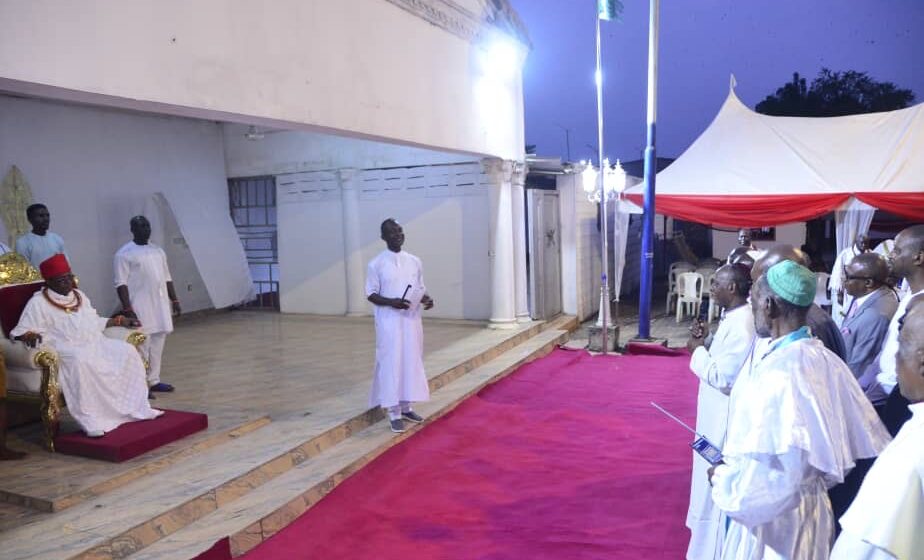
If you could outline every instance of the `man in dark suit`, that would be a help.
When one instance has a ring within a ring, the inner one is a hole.
[[[887,262],[880,254],[870,252],[858,255],[847,265],[844,286],[846,292],[853,299],[841,327],[841,333],[844,340],[847,355],[845,361],[857,379],[861,377],[869,366],[874,363],[877,359],[888,331],[889,324],[898,306],[898,301],[893,290],[886,285],[889,270]]]

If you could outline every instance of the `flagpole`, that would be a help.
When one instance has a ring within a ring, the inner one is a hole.
[[[638,339],[650,339],[650,318],[654,249],[653,249],[655,206],[656,157],[655,142],[657,107],[658,36],[659,30],[659,0],[650,0],[648,79],[647,128],[647,145],[644,157],[644,182],[645,186],[641,257],[641,267]]]
[[[595,76],[597,95],[598,154],[598,184],[600,199],[601,233],[601,290],[600,315],[602,326],[602,353],[606,354],[608,349],[609,313],[608,251],[608,234],[607,199],[604,184],[606,170],[604,166],[603,123],[603,88],[601,38],[601,19],[598,14],[596,21],[596,71]]]

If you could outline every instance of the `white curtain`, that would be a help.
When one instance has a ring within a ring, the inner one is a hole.
[[[620,200],[615,205],[615,211],[613,229],[613,241],[612,245],[614,269],[613,274],[614,295],[616,300],[620,300],[621,283],[626,260],[626,251],[629,220],[631,211],[630,203]]]
[[[876,209],[852,197],[835,212],[837,253],[838,257],[846,249],[850,248],[859,234],[867,234]],[[849,295],[843,294],[843,304],[837,302],[837,291],[842,289],[845,281],[843,267],[850,261],[839,257],[835,261],[834,268],[831,273],[829,284],[831,292],[832,308],[832,318],[839,327],[844,316],[849,309],[852,299]]]
[[[835,212],[836,226],[836,235],[837,255],[852,245],[857,235],[867,234],[876,209],[875,208],[852,197]]]

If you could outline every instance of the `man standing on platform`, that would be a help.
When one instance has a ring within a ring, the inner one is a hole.
[[[731,519],[724,543],[722,558],[739,560],[754,559],[821,560],[828,558],[835,523],[826,489],[842,481],[858,459],[877,456],[887,444],[890,438],[846,365],[807,332],[806,314],[815,296],[815,274],[789,259],[771,266],[757,281],[750,295],[757,336],[772,340],[753,359],[750,372],[742,372],[734,385],[723,462],[711,470],[712,496],[717,506]]]
[[[26,258],[35,268],[39,268],[42,262],[59,253],[66,254],[63,240],[59,235],[48,231],[50,224],[50,213],[44,204],[37,203],[29,206],[26,211],[27,218],[32,226],[32,231],[25,234],[18,238],[16,242],[16,252]]]
[[[27,304],[16,327],[11,331],[10,336],[33,348],[44,341],[53,347],[59,358],[59,379],[69,412],[89,437],[99,437],[125,423],[137,420],[153,419],[163,413],[150,407],[143,363],[136,349],[125,341],[106,337],[102,330],[111,326],[139,327],[138,320],[119,316],[109,319],[100,317],[85,294],[74,287],[74,279],[65,255],[58,254],[41,263],[40,270],[46,286],[34,294]]]
[[[122,306],[122,315],[131,318],[138,318],[148,336],[148,357],[150,367],[147,380],[151,392],[173,392],[175,387],[160,380],[162,356],[167,335],[173,331],[173,315],[180,315],[181,309],[170,274],[165,253],[160,247],[150,243],[151,225],[144,216],[135,216],[130,221],[130,228],[134,238],[117,251],[114,258],[114,271],[116,290]]]
[[[706,329],[702,322],[696,322],[687,346],[692,352],[690,368],[700,379],[697,407],[696,430],[719,448],[723,446],[727,428],[728,396],[752,347],[755,335],[753,315],[747,303],[747,297],[751,284],[749,268],[741,264],[721,266],[713,277],[710,292],[713,299],[724,311],[724,316],[709,344],[705,343]],[[725,530],[725,521],[712,501],[707,478],[708,463],[694,453],[690,502],[686,523],[692,534],[686,556],[688,560],[706,559],[711,560],[720,558]]]
[[[375,305],[376,355],[374,379],[370,401],[370,406],[380,406],[387,411],[392,432],[399,433],[405,432],[404,420],[416,423],[422,422],[423,418],[412,410],[412,403],[429,400],[428,382],[423,365],[423,341],[421,308],[428,310],[435,304],[426,292],[420,259],[402,250],[405,238],[402,226],[390,217],[380,224],[381,237],[388,247],[368,263],[365,291],[368,300]]]
[[[831,560],[885,560],[889,559],[910,560],[917,558],[924,552],[924,337],[924,296],[917,296],[908,306],[899,334],[899,347],[896,363],[899,379],[899,389],[909,402],[912,419],[904,424],[893,441],[878,458],[867,475],[853,504],[841,520],[843,530],[832,551]]]

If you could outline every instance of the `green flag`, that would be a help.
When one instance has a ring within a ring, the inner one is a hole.
[[[598,0],[598,17],[602,20],[610,21],[611,20],[619,20],[623,7],[621,0]]]

